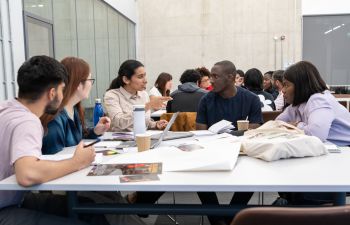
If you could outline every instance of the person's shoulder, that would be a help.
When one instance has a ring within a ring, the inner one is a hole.
[[[201,93],[206,94],[210,92],[202,88],[200,88],[195,91]]]
[[[154,85],[150,90],[149,92],[149,96],[161,96],[163,95],[159,92],[158,87],[157,89]]]
[[[327,90],[321,93],[316,93],[312,95],[311,95],[306,104],[308,105],[317,106],[324,106],[331,105],[331,101],[332,102],[336,101],[335,97]]]
[[[202,100],[210,101],[215,99],[216,94],[215,93],[211,91],[212,92],[208,92],[204,93],[203,94]]]
[[[68,115],[67,113],[63,108],[55,117],[53,120],[49,122],[48,127],[60,125],[60,126],[64,126],[64,124],[68,123]]]
[[[259,99],[259,97],[254,93],[246,89],[241,87],[237,87],[237,94],[249,99]]]

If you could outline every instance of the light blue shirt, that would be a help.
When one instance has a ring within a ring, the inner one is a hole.
[[[338,102],[332,94],[327,90],[322,93],[317,93],[312,95],[307,102],[306,102],[294,107],[291,105],[286,108],[275,120],[281,120],[287,122],[299,122],[297,127],[304,130],[305,134],[315,136],[319,138],[323,141],[328,141],[340,146],[345,146],[350,145],[350,114],[348,110]]]

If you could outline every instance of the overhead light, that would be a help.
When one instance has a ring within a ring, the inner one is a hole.
[[[44,5],[43,4],[39,4],[38,7],[44,7]]]
[[[329,30],[325,32],[324,33],[324,34],[328,34],[328,33],[332,32],[332,29]]]
[[[34,4],[35,5],[31,5],[32,8],[34,8],[38,6]]]
[[[337,26],[332,29],[335,30],[341,27],[342,26]]]

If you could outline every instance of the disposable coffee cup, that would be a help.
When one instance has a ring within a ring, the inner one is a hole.
[[[149,134],[144,133],[142,134],[137,134],[136,137],[136,142],[138,150],[138,152],[140,152],[145,151],[150,149],[151,141],[151,135]]]
[[[237,123],[237,129],[240,130],[244,130],[242,131],[248,130],[249,126],[249,121],[247,120],[238,120]]]

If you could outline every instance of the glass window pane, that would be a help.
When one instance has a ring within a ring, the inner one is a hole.
[[[120,59],[120,63],[122,63],[126,60],[128,59],[128,45],[127,23],[127,19],[122,16],[119,16],[119,39]]]
[[[29,58],[35,55],[47,55],[53,57],[53,53],[52,32],[52,26],[49,24],[27,17],[27,37],[28,43],[27,41],[28,47],[28,58]]]
[[[107,5],[101,1],[95,0],[94,5],[95,30],[96,55],[96,73],[97,97],[102,98],[105,91],[109,85],[109,57],[108,36]]]
[[[24,5],[24,10],[30,13],[34,14],[43,18],[51,21],[52,19],[52,0],[25,0],[23,1]]]
[[[110,83],[117,75],[117,73],[120,65],[119,52],[119,36],[118,25],[119,17],[116,11],[110,8],[108,8],[108,24],[109,42],[108,40],[109,46],[109,57],[110,65],[109,64],[110,78],[109,76]]]
[[[77,39],[76,26],[75,1],[69,0],[61,0],[59,1],[53,1],[53,5],[54,13],[53,12],[54,20],[54,29],[55,59],[61,60],[67,56],[77,56]]]
[[[310,61],[315,64],[326,83],[332,85],[342,85],[350,83],[350,66],[349,62],[350,54],[350,15],[323,15],[319,16],[303,16],[303,59]]]
[[[135,30],[135,25],[130,21],[128,21],[128,42],[129,58],[131,59],[135,59],[136,57],[136,49]]]
[[[88,62],[90,66],[92,75],[94,76],[96,75],[95,58],[95,39],[94,30],[93,7],[93,0],[76,0],[77,10],[77,28],[78,50],[78,56]],[[84,106],[94,106],[94,99],[96,95],[96,86],[95,84],[91,90],[90,98],[84,102]]]

